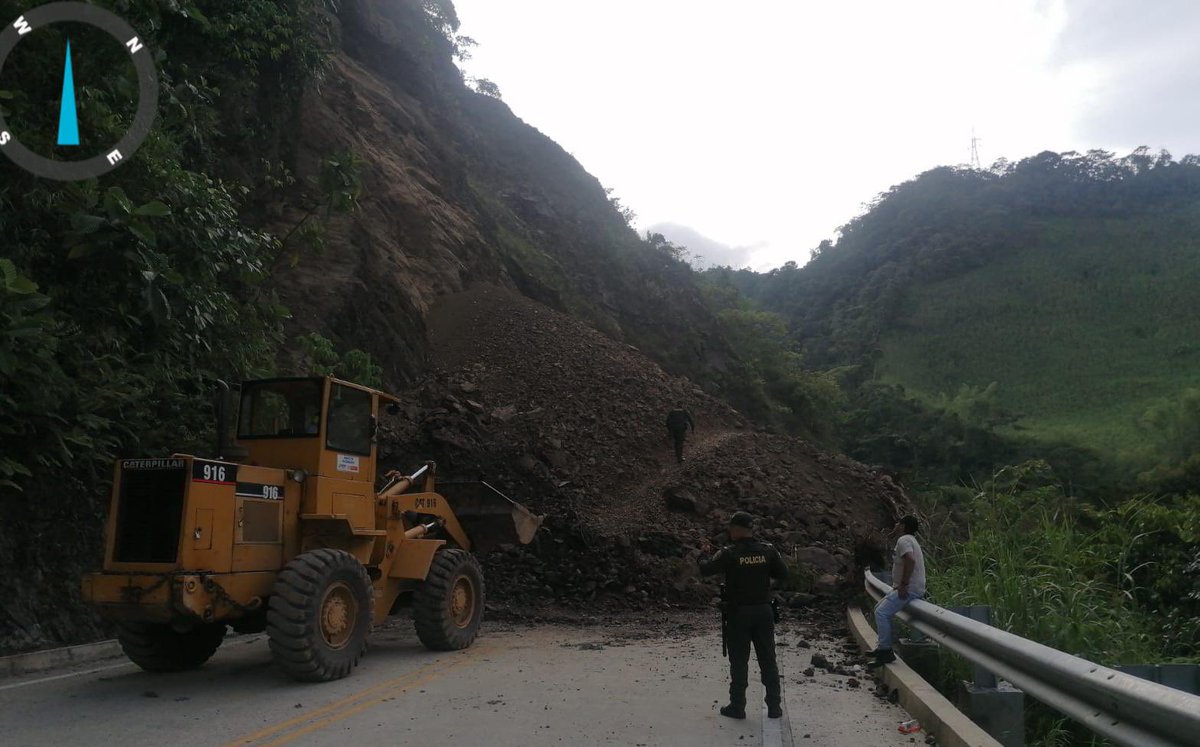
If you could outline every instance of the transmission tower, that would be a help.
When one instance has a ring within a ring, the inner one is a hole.
[[[972,134],[970,148],[970,167],[975,170],[981,170],[982,167],[979,155],[978,145],[982,140],[976,136],[974,128],[972,128]]]

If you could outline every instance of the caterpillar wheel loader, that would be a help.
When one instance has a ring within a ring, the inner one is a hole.
[[[154,673],[198,668],[216,652],[229,626],[240,632],[266,632],[275,663],[295,680],[326,681],[347,676],[364,654],[372,626],[410,603],[419,641],[433,650],[467,648],[477,636],[484,607],[484,580],[473,553],[500,544],[529,543],[542,520],[483,482],[435,485],[435,464],[429,462],[409,476],[390,471],[376,487],[377,425],[381,407],[395,415],[398,401],[386,393],[332,378],[287,378],[242,383],[235,442],[225,444],[225,404],[218,405],[217,459],[175,454],[168,458],[122,459],[115,466],[103,570],[82,578],[83,597],[117,625],[119,642],[131,661]]]

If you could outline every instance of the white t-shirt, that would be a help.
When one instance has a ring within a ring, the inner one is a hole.
[[[911,595],[924,596],[926,591],[926,575],[922,549],[914,536],[906,534],[900,537],[896,544],[893,562],[893,585],[898,589],[903,578],[903,560],[904,555],[911,553],[914,561],[914,567],[910,577],[908,590]]]

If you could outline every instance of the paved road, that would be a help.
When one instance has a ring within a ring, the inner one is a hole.
[[[646,633],[630,628],[489,625],[475,647],[459,653],[427,653],[404,626],[381,631],[355,675],[337,682],[310,686],[289,681],[274,669],[262,636],[231,638],[203,670],[175,675],[149,675],[118,659],[84,668],[0,682],[0,743],[13,747],[32,747],[80,744],[127,747],[220,747],[452,745],[543,747],[562,745],[685,745],[697,747],[785,743],[789,725],[797,745],[824,747],[906,747],[912,743],[895,730],[904,713],[869,694],[869,687],[847,688],[846,677],[802,675],[812,651],[795,647],[796,636],[782,633],[781,661],[785,671],[789,724],[766,721],[756,710],[744,723],[725,719],[716,712],[726,695],[726,669],[714,633],[684,622],[676,631]],[[749,696],[752,704],[761,703],[761,686],[754,681]]]

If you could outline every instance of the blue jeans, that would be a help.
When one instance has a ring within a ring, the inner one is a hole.
[[[884,649],[892,649],[893,639],[893,632],[892,625],[894,616],[912,601],[921,597],[910,592],[907,599],[901,599],[897,591],[893,590],[886,595],[876,606],[874,610],[878,637],[878,643],[877,648]]]

